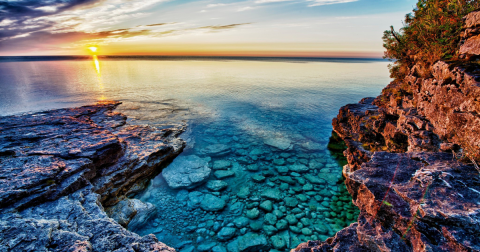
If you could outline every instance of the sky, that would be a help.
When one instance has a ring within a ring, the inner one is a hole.
[[[0,56],[41,55],[87,55],[93,53],[87,49],[93,46],[98,47],[98,55],[179,55],[202,56],[250,56],[299,57],[382,57],[383,51],[381,36],[391,24],[397,29],[401,27],[404,16],[414,8],[417,0],[203,0],[199,1],[179,0],[5,0],[0,0]]]

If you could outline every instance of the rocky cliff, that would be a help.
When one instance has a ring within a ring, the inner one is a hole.
[[[354,203],[361,211],[358,221],[325,241],[312,241],[299,245],[294,251],[298,252],[315,251],[480,251],[480,170],[474,161],[480,150],[480,65],[473,61],[480,56],[480,10],[466,16],[459,53],[463,61],[449,62],[440,61],[435,64],[431,74],[420,73],[420,67],[414,66],[406,78],[390,83],[378,98],[365,98],[357,104],[350,104],[342,108],[333,122],[334,131],[344,140],[348,148],[344,153],[349,161],[343,172]]]
[[[107,102],[97,105],[71,109],[64,109],[21,116],[0,117],[0,251],[175,251],[162,243],[158,242],[154,235],[141,237],[125,229],[119,223],[125,226],[131,221],[141,221],[138,212],[151,209],[151,205],[126,199],[125,195],[142,189],[145,181],[159,173],[161,168],[181,152],[186,143],[178,137],[183,131],[183,127],[159,130],[151,127],[127,125],[125,116],[112,110],[120,103]],[[124,211],[114,216],[117,221],[107,216],[105,210],[114,209],[119,202],[130,207],[123,207]]]

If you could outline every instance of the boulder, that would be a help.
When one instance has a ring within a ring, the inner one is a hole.
[[[222,199],[213,195],[209,194],[205,194],[205,195],[200,205],[201,208],[206,211],[219,211],[226,207],[226,202]]]
[[[179,157],[172,162],[169,166],[162,171],[162,175],[166,181],[169,186],[174,189],[184,188],[191,189],[196,187],[200,185],[206,181],[210,175],[211,170],[208,166],[209,158],[201,158],[195,155],[185,156]]]
[[[211,180],[207,182],[206,186],[208,190],[213,191],[220,191],[225,189],[228,185],[229,184],[225,182],[220,180]]]
[[[248,233],[244,235],[239,237],[227,245],[227,248],[229,252],[257,252],[263,250],[265,250],[264,251],[269,249],[267,238],[263,235],[254,233]]]
[[[292,148],[292,145],[290,140],[282,137],[276,137],[278,138],[273,138],[265,139],[264,142],[267,145],[277,148],[281,150],[288,150]]]

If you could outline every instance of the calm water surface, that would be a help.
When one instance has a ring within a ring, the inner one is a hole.
[[[133,221],[128,228],[141,235],[153,233],[162,241],[182,251],[237,251],[259,243],[265,245],[256,248],[277,248],[269,251],[286,251],[303,241],[325,239],[355,220],[358,213],[343,185],[341,173],[342,157],[329,151],[326,146],[331,135],[331,121],[342,105],[356,102],[365,96],[376,96],[389,81],[386,61],[330,60],[186,60],[105,59],[40,61],[13,61],[3,60],[0,64],[0,115],[5,115],[90,104],[100,100],[119,100],[124,103],[118,109],[127,115],[130,123],[166,127],[184,123],[189,127],[182,137],[188,141],[188,147],[172,164],[187,160],[205,162],[212,170],[207,183],[188,189],[171,189],[161,174],[153,179],[144,193],[132,196],[152,205],[143,221]],[[225,203],[221,210],[212,210],[208,206]]]

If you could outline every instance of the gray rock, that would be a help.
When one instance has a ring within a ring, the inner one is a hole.
[[[270,213],[267,213],[264,218],[265,223],[267,223],[271,225],[275,225],[276,221],[277,223],[277,218],[274,214]]]
[[[310,170],[309,167],[306,166],[302,164],[296,164],[294,165],[289,165],[288,167],[290,171],[300,173],[305,173],[309,171]]]
[[[129,230],[134,230],[140,227],[145,225],[150,218],[156,213],[156,209],[154,205],[150,203],[145,203],[137,199],[129,199],[133,204],[133,208],[136,213],[128,225]]]
[[[274,226],[270,225],[264,225],[263,227],[263,231],[269,236],[270,236],[278,232],[278,231]]]
[[[230,227],[223,227],[217,235],[217,238],[221,241],[225,241],[229,240],[235,236],[236,228]]]
[[[250,190],[249,187],[244,186],[240,188],[238,193],[237,194],[238,197],[243,199],[247,198],[250,194]]]
[[[265,179],[265,177],[261,175],[257,175],[259,174],[252,176],[252,180],[255,182],[260,183],[264,181]]]
[[[181,190],[177,193],[176,198],[176,200],[180,202],[184,202],[184,201],[188,200],[188,196],[189,192],[186,190]]]
[[[203,199],[200,205],[201,208],[206,211],[219,211],[223,209],[226,205],[226,202],[222,199],[218,197],[214,196],[210,194],[206,194]]]
[[[321,151],[326,149],[326,146],[317,143],[311,142],[306,142],[301,144],[300,143],[301,148],[307,151]]]
[[[285,164],[285,160],[282,158],[278,159],[274,159],[273,162],[274,165],[281,166]]]
[[[277,189],[266,189],[261,195],[263,197],[277,201],[281,200],[282,199],[282,195],[280,191]]]
[[[231,161],[225,160],[216,160],[218,161],[214,161],[213,165],[213,169],[216,170],[225,170],[232,166],[232,165]]]
[[[287,220],[290,225],[294,225],[298,223],[298,222],[297,218],[293,215],[287,215],[285,219]]]
[[[188,193],[189,203],[192,206],[199,206],[203,200],[204,196],[204,194],[200,192],[196,191],[195,191]]]
[[[277,148],[281,150],[287,150],[292,148],[292,146],[291,141],[285,138],[277,137],[279,138],[271,138],[264,140],[264,143],[267,145]]]
[[[197,245],[197,250],[201,252],[204,252],[211,251],[211,249],[217,244],[214,242],[205,242],[207,243],[203,243],[198,246]]]
[[[258,231],[261,230],[263,226],[263,222],[261,221],[254,221],[250,222],[250,226],[249,224],[250,228],[254,231]]]
[[[245,204],[241,202],[237,202],[228,207],[230,208],[228,210],[229,215],[234,216],[238,216],[242,214],[243,212],[244,207],[245,209]]]
[[[312,235],[313,232],[308,228],[302,228],[301,232],[303,232],[301,233],[308,236]]]
[[[227,245],[227,248],[229,252],[251,252],[265,250],[269,249],[268,242],[265,236],[263,235],[252,233],[248,233],[244,235],[239,237]]]
[[[246,212],[246,216],[250,219],[254,219],[258,218],[258,217],[260,213],[260,211],[256,208],[252,208],[254,209],[249,210]]]
[[[275,170],[276,169],[278,173],[283,174],[287,173],[289,170],[287,166],[275,166]]]
[[[274,248],[279,249],[284,249],[286,245],[286,243],[283,237],[281,236],[276,235],[271,237],[270,240]]]
[[[259,207],[263,210],[267,212],[271,212],[273,208],[273,203],[269,200],[262,202]]]
[[[223,179],[229,177],[231,177],[235,175],[235,172],[231,170],[217,170],[219,171],[215,171],[214,174],[217,179]]]
[[[296,207],[298,204],[298,200],[296,198],[290,197],[286,197],[285,200],[285,205],[289,207]]]
[[[243,217],[239,217],[235,219],[234,220],[233,222],[237,228],[242,228],[248,225],[249,221],[249,219],[245,217],[241,216]]]
[[[123,200],[126,193],[138,192],[146,188],[140,182],[152,176],[160,167],[179,154],[185,146],[185,142],[177,138],[184,128],[171,128],[161,130],[151,127],[127,125],[125,116],[112,110],[120,103],[112,102],[105,102],[97,105],[71,109],[63,109],[19,116],[0,117],[0,183],[0,251],[111,251],[115,249],[119,251],[176,251],[157,240],[154,235],[140,236],[127,230],[108,216],[105,210],[113,213],[116,204]],[[132,215],[128,211],[122,214],[124,220],[129,219]]]
[[[195,252],[195,247],[192,245],[188,245],[190,246],[187,246],[184,248],[179,251],[181,252]]]
[[[279,220],[275,225],[278,230],[284,230],[288,228],[288,223],[287,221],[282,219],[283,220]]]
[[[211,180],[207,182],[206,186],[208,190],[213,191],[220,191],[225,189],[228,185],[227,183],[221,180]]]
[[[214,144],[206,147],[201,150],[201,154],[207,155],[209,156],[216,157],[223,156],[230,153],[231,152],[230,147],[224,144]]]
[[[166,168],[162,171],[162,175],[165,179],[167,183],[170,187],[175,189],[182,188],[192,189],[201,184],[205,182],[210,175],[211,170],[208,166],[208,158],[203,159],[199,157],[194,155],[188,156],[183,156],[176,159]]]
[[[214,252],[227,252],[226,248],[220,245],[216,245],[218,246],[213,247],[211,251]]]
[[[323,184],[326,182],[322,179],[321,179],[317,176],[316,176],[309,174],[305,174],[304,177],[307,180],[311,183],[314,184]]]

